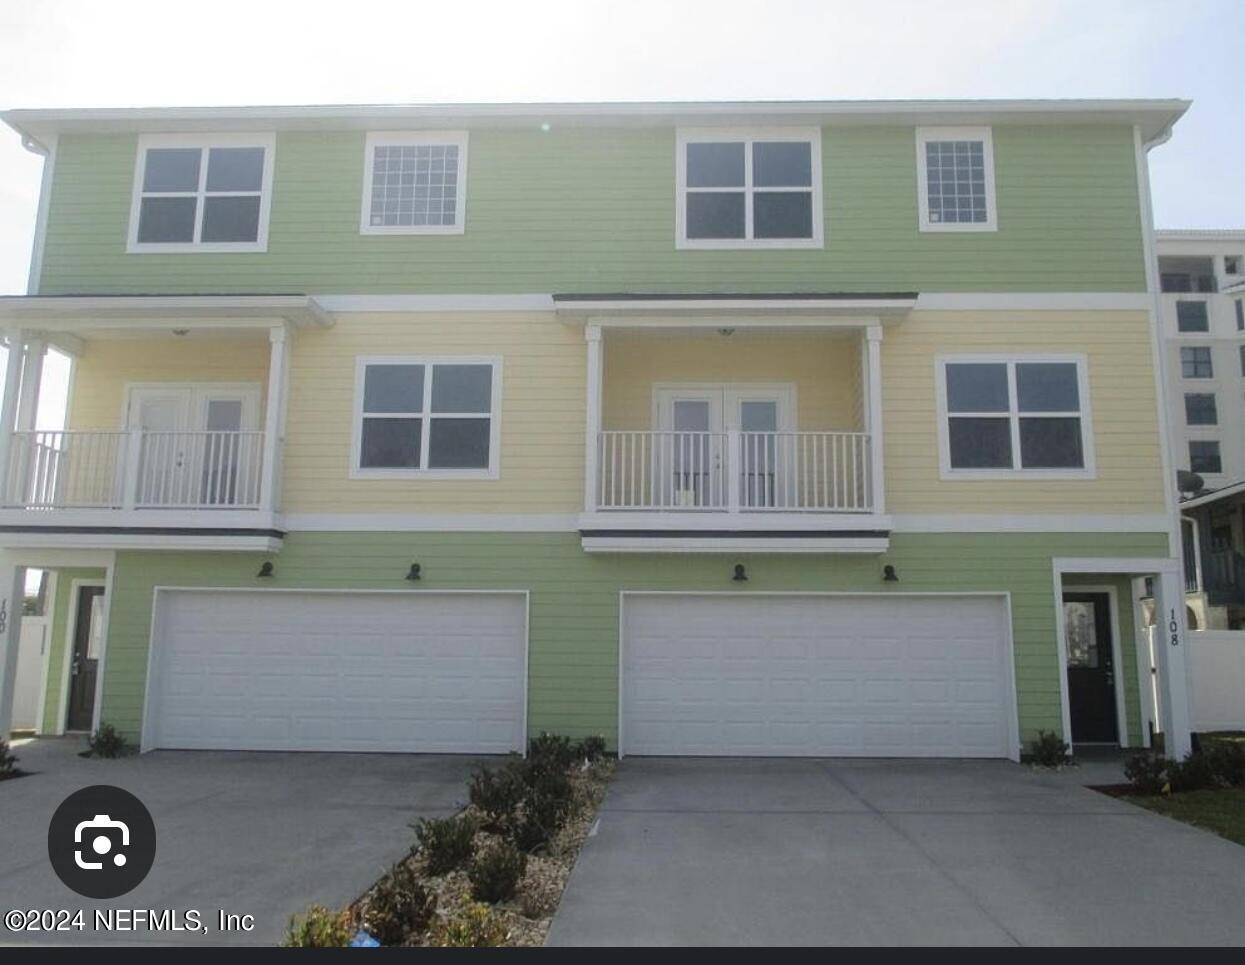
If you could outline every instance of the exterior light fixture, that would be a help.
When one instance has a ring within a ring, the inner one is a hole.
[[[175,336],[182,337],[187,335],[189,331],[188,329],[181,328],[179,329],[173,329],[171,333]]]
[[[275,576],[274,565],[271,561],[265,561],[262,564],[257,574],[257,578],[271,578]]]
[[[421,565],[418,563],[412,563],[405,577],[406,581],[416,582],[421,580]]]
[[[730,327],[723,327],[718,329],[718,334],[722,336],[727,337],[731,336],[735,333],[735,329]]]
[[[732,580],[736,582],[744,582],[748,580],[744,564],[738,563],[734,565]]]
[[[883,568],[883,582],[899,582],[899,578],[894,566],[890,564],[886,564]]]

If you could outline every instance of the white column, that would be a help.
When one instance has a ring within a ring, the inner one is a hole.
[[[1167,757],[1182,760],[1191,750],[1191,729],[1187,664],[1188,658],[1186,617],[1182,575],[1178,567],[1154,575],[1156,613],[1155,642],[1160,708]]]
[[[24,331],[11,329],[5,332],[8,343],[8,353],[3,394],[0,398],[0,495],[7,501],[10,480],[9,461],[19,397],[23,359]]]
[[[16,419],[16,431],[32,431],[36,426],[37,408],[43,373],[43,364],[48,344],[44,340],[33,339],[27,342],[21,378]]]
[[[881,514],[885,512],[883,446],[882,390],[880,362],[880,352],[882,336],[882,328],[880,324],[869,325],[866,331],[862,354],[862,362],[867,388],[867,396],[865,410],[865,427],[869,434],[870,470],[874,513]]]
[[[260,491],[260,506],[262,510],[276,513],[278,507],[281,476],[281,467],[288,388],[288,333],[283,325],[269,330],[270,354],[265,415],[264,450]]]
[[[603,350],[601,326],[589,324],[585,328],[587,369],[586,376],[586,406],[584,504],[584,512],[589,513],[596,511],[599,473],[600,434],[602,419]]]
[[[19,647],[24,593],[25,568],[17,564],[9,554],[0,554],[0,738],[9,739]]]

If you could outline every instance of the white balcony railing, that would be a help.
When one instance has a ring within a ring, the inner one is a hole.
[[[870,435],[863,432],[744,432],[622,431],[600,431],[597,458],[596,510],[748,512],[871,512],[874,505]]]
[[[30,431],[13,433],[3,492],[3,507],[35,509],[140,509],[165,508],[196,509],[256,509],[260,506],[264,443],[263,431],[180,431],[96,430],[88,431]]]

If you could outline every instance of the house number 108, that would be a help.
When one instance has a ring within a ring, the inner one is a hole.
[[[1169,623],[1170,641],[1170,645],[1174,647],[1179,645],[1179,628],[1176,616],[1176,612],[1174,608],[1171,611]]]

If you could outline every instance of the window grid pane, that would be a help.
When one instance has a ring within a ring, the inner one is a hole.
[[[1184,397],[1186,420],[1187,425],[1217,425],[1217,407],[1215,394],[1207,393],[1187,393]]]
[[[1222,469],[1220,447],[1218,441],[1199,441],[1195,440],[1189,442],[1190,470],[1196,473],[1220,473]]]
[[[1188,332],[1207,332],[1209,327],[1207,303],[1203,301],[1176,301],[1178,330],[1183,333]]]
[[[1213,378],[1213,367],[1210,348],[1203,346],[1183,346],[1180,350],[1182,377],[1187,378]]]
[[[743,139],[729,142],[687,142],[683,149],[685,187],[683,193],[684,235],[688,240],[720,241],[806,241],[815,238],[813,151],[816,143],[807,140],[773,141]]]
[[[958,223],[985,224],[988,219],[985,176],[984,143],[978,140],[928,141],[925,146],[928,216],[930,223]]]
[[[372,160],[372,194],[370,202],[370,222],[372,226],[395,227],[418,227],[453,226],[457,224],[457,207],[459,146],[455,144],[436,145],[432,144],[406,145],[376,145]]]

